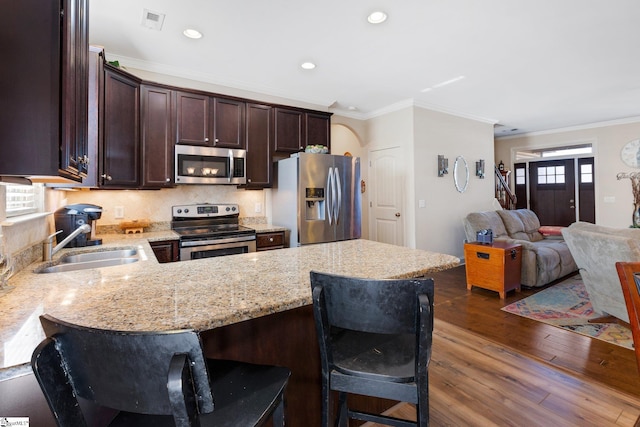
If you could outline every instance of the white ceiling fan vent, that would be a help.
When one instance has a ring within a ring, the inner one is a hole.
[[[144,27],[160,31],[162,28],[163,23],[165,18],[165,14],[164,14],[146,9],[143,9],[143,11],[141,23]]]

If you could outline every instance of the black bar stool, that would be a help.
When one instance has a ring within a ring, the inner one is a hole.
[[[321,354],[322,372],[322,426],[329,427],[331,420],[331,390],[339,391],[339,402],[338,425],[346,426],[350,418],[396,426],[427,426],[429,421],[428,370],[432,347],[434,283],[432,279],[410,279],[380,280],[356,278],[311,272],[314,315]],[[350,393],[396,400],[416,404],[417,423],[407,421],[392,417],[349,410],[346,397]]]
[[[37,347],[32,356],[32,368],[59,426],[79,427],[88,425],[77,398],[116,410],[109,426],[257,426],[272,417],[275,426],[284,426],[284,392],[291,372],[286,368],[255,365],[240,362],[205,359],[199,335],[189,330],[166,332],[130,332],[93,329],[64,322],[45,314],[40,319],[47,338]]]

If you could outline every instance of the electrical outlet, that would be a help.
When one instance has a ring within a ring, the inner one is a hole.
[[[419,208],[426,208],[426,201],[422,199],[420,199],[419,202]]]
[[[261,203],[257,202],[259,203],[255,203],[255,212],[258,213],[262,212],[262,207]]]
[[[115,206],[114,211],[114,218],[117,219],[123,219],[124,217],[124,207],[122,206]]]

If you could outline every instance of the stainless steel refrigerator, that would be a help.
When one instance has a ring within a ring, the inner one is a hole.
[[[280,160],[277,166],[278,172],[277,185],[272,194],[272,224],[287,227],[290,231],[289,243],[291,247],[302,245],[361,238],[361,230],[360,158],[323,154],[299,153],[289,158]]]

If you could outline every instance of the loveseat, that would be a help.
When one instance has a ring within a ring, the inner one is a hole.
[[[578,268],[569,249],[560,232],[554,233],[556,235],[544,235],[540,232],[542,228],[539,219],[533,211],[527,209],[503,210],[470,213],[464,218],[463,223],[467,242],[477,241],[477,231],[485,229],[492,229],[494,239],[522,245],[522,257],[521,284],[530,287],[540,287],[576,271]]]
[[[615,263],[619,261],[625,262],[640,261],[640,229],[626,228],[611,228],[584,222],[577,222],[561,231],[579,267],[582,279],[595,312],[605,315],[611,315],[628,323],[629,319],[619,277],[616,270]]]

